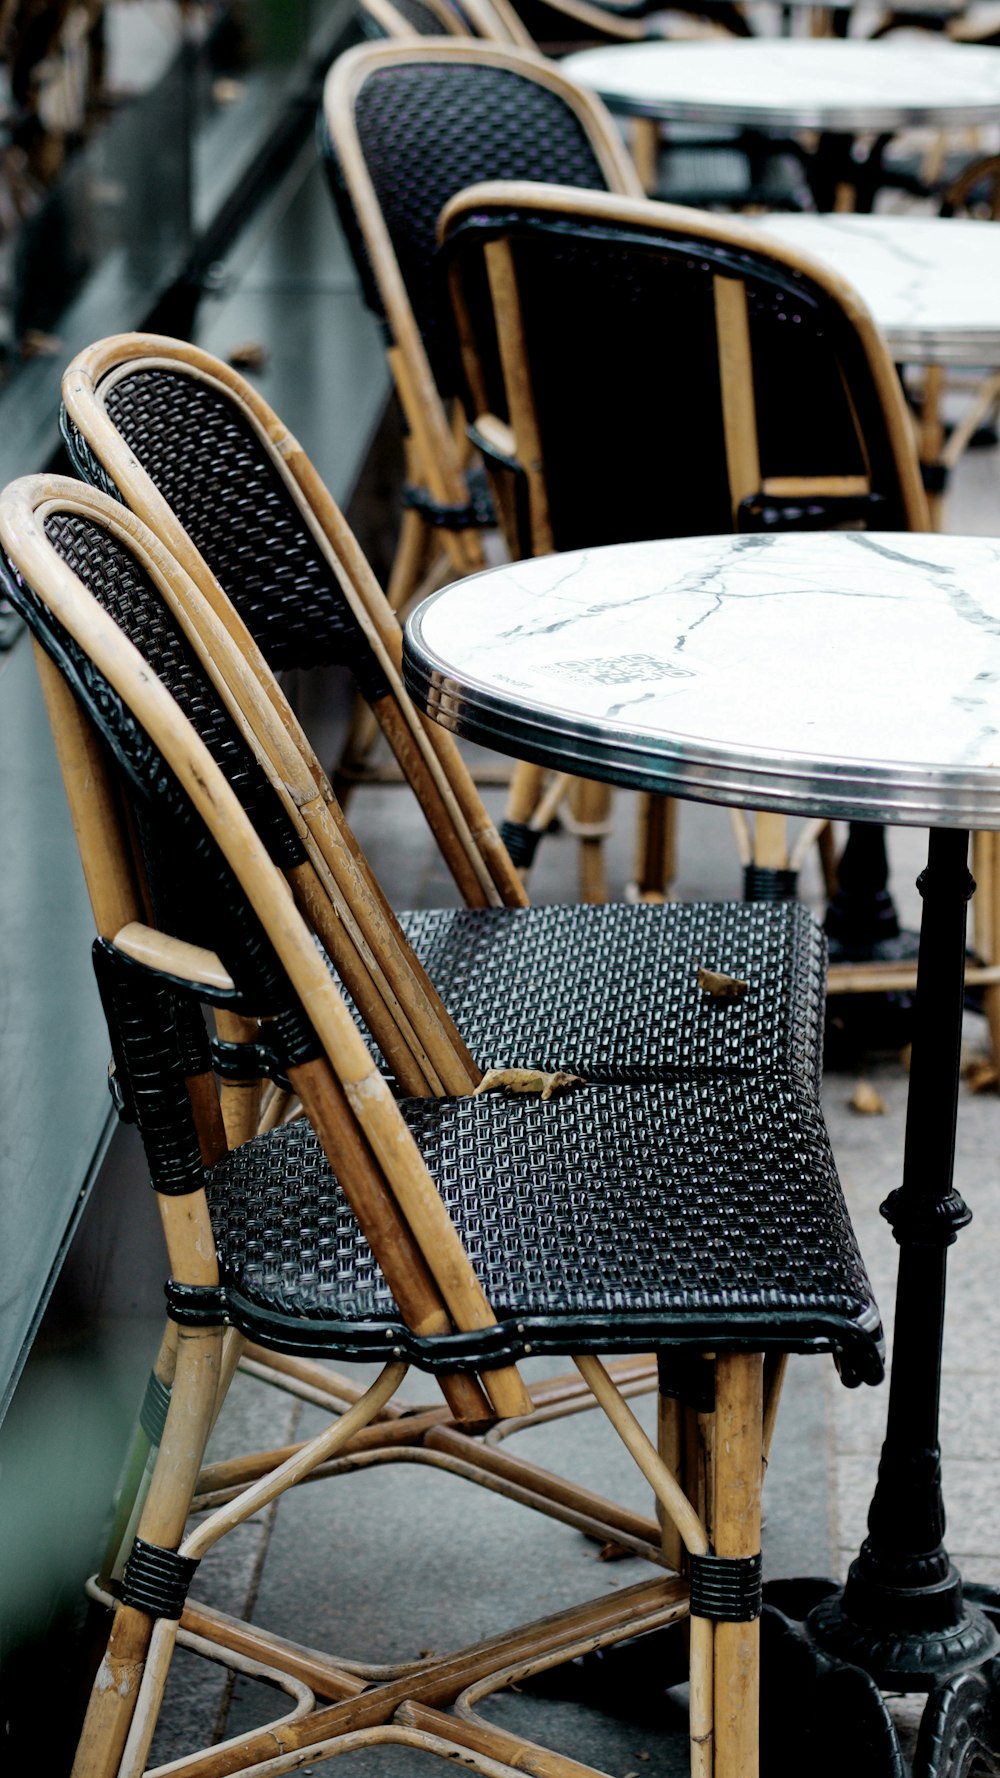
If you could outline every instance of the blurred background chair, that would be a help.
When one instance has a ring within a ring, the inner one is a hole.
[[[872,321],[852,290],[827,270],[741,230],[737,220],[599,194],[497,183],[461,194],[444,212],[442,238],[463,348],[470,423],[484,450],[493,444],[497,507],[513,530],[511,553],[543,553],[625,540],[734,530],[747,534],[747,549],[766,550],[768,534],[787,528],[928,530],[929,516],[908,414],[894,367]],[[753,827],[735,817],[748,897],[792,896],[805,847],[820,837],[832,900],[827,923],[834,945],[830,991],[849,996],[913,987],[915,966],[887,928],[886,864],[881,829],[855,825],[835,878],[829,830],[808,824],[790,851],[782,817],[758,814]],[[986,988],[993,1045],[1000,1043],[996,986]],[[843,960],[848,944],[863,960]]]
[[[323,96],[328,167],[348,239],[353,242],[366,297],[386,328],[389,358],[408,434],[408,505],[388,596],[397,609],[423,585],[428,554],[444,540],[451,575],[482,567],[485,559],[473,517],[495,518],[453,402],[460,375],[451,316],[434,265],[436,220],[446,200],[476,177],[558,178],[572,184],[637,194],[642,186],[608,113],[562,77],[556,67],[507,47],[456,43],[395,43],[348,52],[332,67]],[[502,833],[516,864],[526,869],[565,785],[557,783],[555,799],[545,798],[541,771],[526,766],[516,770]],[[606,899],[602,846],[611,808],[608,788],[575,782],[569,798],[573,827],[580,840],[581,898],[594,901]]]

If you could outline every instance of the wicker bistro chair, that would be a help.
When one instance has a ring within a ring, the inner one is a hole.
[[[451,1700],[516,1663],[522,1676],[587,1640],[600,1644],[691,1614],[692,1771],[718,1778],[752,1778],[756,1768],[756,1645],[763,1352],[834,1350],[847,1380],[878,1380],[883,1366],[878,1320],[836,1179],[814,1085],[792,1071],[782,1078],[681,1068],[657,1085],[582,1084],[551,1102],[465,1094],[395,1100],[377,1070],[278,866],[264,797],[254,826],[244,805],[253,787],[220,769],[218,722],[207,747],[165,684],[112,618],[168,589],[189,602],[191,585],[149,531],[112,504],[53,477],[14,484],[0,500],[0,539],[10,564],[6,589],[32,629],[98,924],[95,962],[111,1030],[119,1102],[138,1122],[160,1204],[171,1272],[167,1298],[177,1331],[176,1377],[160,1450],[77,1758],[77,1778],[143,1770],[178,1629],[204,1620],[186,1598],[200,1557],[228,1531],[348,1447],[389,1403],[410,1362],[438,1375],[455,1414],[469,1426],[522,1413],[529,1402],[514,1365],[527,1348],[568,1353],[642,1469],[688,1553],[691,1583],[673,1575],[370,1684],[316,1654],[243,1625],[237,1640],[277,1682],[299,1686],[294,1714],[171,1768],[177,1774],[243,1772],[280,1752],[318,1759],[366,1742],[400,1742],[473,1763],[496,1777],[532,1755],[516,1735],[446,1715]],[[190,1530],[186,1524],[204,1444],[217,1410],[225,1324],[277,1350],[361,1359],[392,1351],[379,1378],[336,1423]],[[700,1517],[637,1425],[597,1355],[649,1345],[713,1352],[715,1453],[712,1501]],[[268,1037],[307,1117],[225,1153],[206,1077],[200,1006],[218,1004],[267,1020]],[[303,1701],[303,1672],[329,1703]],[[189,673],[184,700],[197,715],[200,697]]]
[[[450,314],[435,266],[435,229],[442,204],[477,177],[559,178],[569,184],[639,195],[642,185],[606,110],[541,59],[509,48],[478,43],[396,43],[351,50],[332,65],[324,92],[325,143],[331,182],[358,263],[366,298],[386,327],[390,363],[409,435],[410,477],[400,550],[389,590],[391,602],[399,609],[423,573],[428,545],[443,539],[455,575],[483,566],[482,542],[474,523],[479,470],[469,470],[468,446],[448,411],[460,379]],[[518,865],[527,868],[553,809],[542,797],[542,775],[534,766],[516,768],[503,833]],[[571,804],[580,837],[583,900],[606,900],[602,851],[611,802],[606,786],[574,786]],[[495,523],[492,504],[480,502],[481,517]]]
[[[832,273],[742,228],[737,220],[604,194],[497,182],[461,193],[443,213],[442,235],[462,342],[468,414],[485,452],[496,450],[497,505],[513,526],[511,553],[544,553],[621,540],[735,530],[758,548],[775,529],[847,526],[909,531],[931,528],[910,423],[895,369],[874,324],[853,291]],[[750,898],[794,895],[798,868],[819,830],[830,889],[836,888],[828,829],[809,823],[790,852],[783,817],[733,815]],[[913,988],[915,965],[899,961],[832,965],[827,991],[846,994]],[[969,981],[984,984],[994,1054],[1000,1054],[997,974],[991,962],[970,967]],[[853,830],[839,875],[846,894],[859,847],[878,851],[877,830]],[[829,930],[845,902],[835,897]]]
[[[519,1065],[530,1055],[541,1067],[630,1082],[657,1079],[679,1065],[795,1069],[815,1082],[821,1063],[823,953],[813,924],[801,907],[739,906],[482,908],[403,914],[402,927],[417,956],[393,958],[391,1004],[406,994],[406,1024],[394,1052],[382,1047],[407,1091],[455,1091],[471,1061],[425,1027],[429,970],[479,1069]],[[322,875],[334,870],[353,908],[380,907],[380,891],[369,879],[358,886],[353,863],[344,879],[340,811],[282,694],[211,570],[223,577],[266,648],[271,635],[241,578],[246,557],[253,563],[251,594],[294,568],[297,587],[322,581],[340,601],[340,628],[359,609],[370,633],[384,634],[389,655],[397,659],[398,626],[337,512],[274,416],[231,369],[178,342],[125,335],[93,346],[70,366],[64,379],[67,442],[82,471],[128,502],[185,564],[200,592],[197,644],[215,669],[230,649],[229,682],[243,700],[242,717],[266,743],[264,758],[282,786],[294,785],[294,810]],[[234,1060],[222,1093],[231,1135],[240,1140],[255,1130],[260,1086]],[[696,988],[696,968],[703,962],[754,984],[750,997],[722,1015]],[[394,1035],[384,989],[362,977],[362,1007]],[[537,1408],[547,1413],[574,1405],[571,1387],[558,1380],[536,1389]],[[382,917],[366,923],[362,941],[378,956],[398,942]],[[259,498],[271,462],[282,507]],[[231,1043],[255,1037],[234,1022],[222,1035]],[[327,1393],[329,1383],[306,1369],[300,1383]],[[649,1371],[633,1364],[632,1386],[650,1385]],[[272,562],[266,547],[273,536],[281,537],[281,556]],[[246,705],[247,687],[260,690],[256,710]],[[266,526],[247,509],[255,495]],[[234,533],[242,540],[235,559],[227,546]],[[238,508],[227,494],[227,463]]]

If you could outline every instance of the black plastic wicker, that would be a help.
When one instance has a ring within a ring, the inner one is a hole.
[[[275,669],[341,662],[350,666],[370,697],[381,696],[386,688],[344,595],[261,439],[232,399],[185,370],[142,367],[113,383],[103,392],[108,414],[137,458],[175,512],[239,610],[241,617]],[[83,478],[106,489],[106,473],[74,426],[64,419],[64,434],[74,465]]]
[[[768,254],[676,232],[652,219],[648,227],[523,206],[469,213],[452,231],[445,257],[459,270],[489,398],[505,414],[492,311],[481,276],[483,247],[501,236],[513,251],[524,329],[524,353],[537,416],[551,523],[557,550],[663,536],[719,533],[734,528],[720,394],[714,291],[716,275],[742,280],[747,293],[762,478],[870,475],[870,495],[779,498],[755,492],[741,503],[738,528],[747,531],[871,524],[888,529],[907,527],[896,464],[879,398],[855,332],[831,298],[812,280],[769,259]]]
[[[439,390],[449,396],[458,388],[459,371],[446,293],[435,263],[437,221],[447,200],[475,181],[497,178],[541,180],[603,190],[607,182],[581,122],[561,95],[511,69],[490,67],[453,58],[447,62],[408,63],[371,70],[356,99],[355,123],[367,167]],[[334,148],[327,137],[325,144],[334,194],[343,212],[345,195]],[[367,300],[380,315],[383,309],[365,257],[358,260]],[[356,248],[363,229],[355,218],[349,220],[349,237]]]
[[[545,1104],[516,1096],[405,1102],[402,1108],[503,1327],[502,1351],[631,1348],[669,1341],[695,1345],[837,1349],[846,1379],[876,1381],[880,1374],[878,1318],[845,1209],[820,1113],[811,1095],[783,1083],[694,1073],[660,1087],[591,1086]],[[319,1321],[341,1350],[368,1357],[391,1340],[420,1363],[446,1363],[458,1346],[413,1339],[394,1314],[392,1301],[308,1128],[294,1126],[275,1140],[255,1140],[209,1174],[209,1195],[235,1321],[245,1330],[305,1351],[313,1344],[308,1323]]]
[[[826,946],[817,922],[800,903],[767,906],[742,903],[677,903],[660,906],[546,906],[509,910],[432,910],[403,914],[403,928],[483,1069],[526,1064],[578,1073],[591,1081],[646,1082],[693,1070],[795,1077],[817,1089],[821,1072]],[[711,999],[696,983],[699,964],[749,983],[742,1000]]]

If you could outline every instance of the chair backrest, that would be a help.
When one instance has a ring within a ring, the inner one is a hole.
[[[837,526],[924,529],[930,525],[910,424],[893,365],[873,322],[854,292],[833,274],[731,220],[687,209],[590,193],[495,183],[465,192],[448,207],[441,225],[469,383],[466,400],[487,439],[507,438],[522,498],[500,503],[522,515],[512,547],[526,554],[669,535]]]
[[[270,669],[338,661],[350,667],[359,689],[372,705],[422,806],[460,890],[471,905],[524,901],[524,891],[452,741],[419,718],[400,681],[400,626],[337,506],[298,443],[248,382],[219,360],[182,342],[159,336],[128,334],[98,342],[73,361],[63,378],[64,430],[70,455],[82,476],[123,501],[160,535],[196,583],[251,664],[283,722],[305,744]],[[309,753],[309,770],[326,795],[333,796],[318,761]]]
[[[187,1075],[204,1067],[204,1046],[192,1057],[190,1009],[217,1002],[269,1018],[269,1036],[404,1316],[416,1334],[487,1328],[495,1320],[419,1150],[273,858],[228,778],[168,687],[123,630],[140,604],[157,605],[157,588],[187,597],[183,572],[147,529],[108,499],[55,476],[15,482],[0,498],[0,543],[8,556],[3,587],[57,672],[45,665],[43,679],[98,925],[97,961],[126,1108],[138,1121],[158,1191],[186,1198],[180,1238],[169,1214],[164,1221],[177,1283],[213,1286],[212,1242],[204,1193],[202,1132],[184,1087]],[[158,835],[157,853],[142,858],[157,878],[161,850],[169,853],[177,879],[195,878],[219,954],[215,957],[156,912],[135,869],[113,867],[135,859],[131,834],[151,830]],[[483,1386],[499,1413],[524,1411],[526,1396],[514,1370],[491,1373]],[[174,640],[154,648],[174,678]],[[468,1400],[467,1382],[458,1379],[455,1398]]]
[[[178,569],[156,585],[137,563],[131,548],[146,531],[131,514],[99,493],[60,482],[61,505],[45,512],[46,537],[94,598],[146,658],[211,753],[288,882],[405,1092],[418,1096],[467,1091],[480,1074],[404,936],[338,807],[323,797],[310,773],[307,748],[297,749],[294,717],[287,728],[245,658],[191,581]],[[143,857],[136,863],[151,910],[181,938],[222,953],[226,922],[213,917],[211,897],[152,831],[142,828]]]
[[[418,474],[434,504],[457,512],[469,503],[462,462],[444,407],[460,380],[452,325],[435,261],[437,219],[445,203],[470,183],[483,178],[536,179],[640,195],[639,178],[605,109],[540,58],[492,44],[454,43],[373,45],[347,51],[331,68],[324,91],[325,142],[331,181],[360,269],[366,298],[386,326],[391,367],[416,454]],[[456,567],[480,566],[481,557],[456,556]]]
[[[361,23],[366,35],[371,38],[444,37],[469,34],[460,17],[444,0],[359,0]]]
[[[940,197],[939,214],[944,217],[960,216],[995,221],[1000,220],[1000,155],[977,157],[948,183]]]
[[[363,23],[369,36],[394,38],[418,36],[422,38],[454,35],[535,49],[535,41],[508,0],[359,0]]]

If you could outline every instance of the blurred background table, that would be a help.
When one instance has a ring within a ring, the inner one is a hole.
[[[853,209],[870,210],[876,191],[888,180],[883,151],[896,133],[916,127],[963,128],[1000,122],[1000,49],[929,40],[924,42],[821,39],[717,39],[695,42],[648,42],[583,50],[564,59],[562,69],[581,85],[599,93],[613,112],[670,123],[753,129],[766,135],[818,131],[818,140],[805,155],[805,172],[817,210],[845,207],[853,193]],[[875,138],[863,148],[857,138]]]

